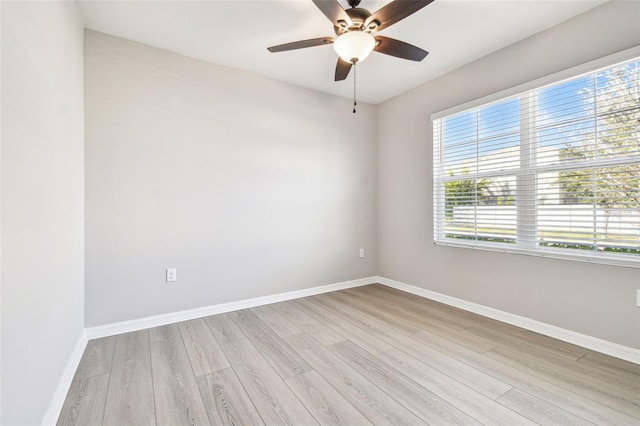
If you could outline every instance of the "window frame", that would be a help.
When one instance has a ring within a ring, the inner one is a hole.
[[[537,208],[532,209],[520,208],[516,205],[516,243],[512,244],[475,240],[458,240],[445,237],[445,183],[448,179],[443,169],[442,156],[443,145],[442,140],[436,141],[436,137],[441,137],[440,119],[480,107],[485,107],[517,97],[521,98],[520,102],[525,103],[528,107],[520,107],[520,159],[528,163],[525,167],[521,164],[519,169],[514,171],[509,169],[465,174],[463,179],[478,179],[486,177],[509,176],[516,176],[516,199],[536,200],[537,184],[523,185],[517,182],[534,178],[542,173],[564,171],[568,168],[592,167],[611,166],[633,163],[640,160],[640,156],[592,160],[573,163],[569,166],[565,164],[532,165],[531,160],[535,158],[535,146],[531,144],[534,108],[530,108],[531,103],[536,101],[534,91],[588,74],[591,74],[640,57],[640,45],[629,49],[619,52],[504,90],[435,113],[431,115],[432,126],[433,162],[432,166],[433,188],[433,242],[437,245],[476,249],[533,256],[636,268],[640,268],[640,256],[635,257],[608,252],[588,251],[548,247],[540,248],[535,239],[522,237],[538,232],[537,217]],[[460,179],[459,175],[448,180]]]

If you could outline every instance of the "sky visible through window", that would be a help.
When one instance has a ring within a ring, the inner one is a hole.
[[[594,137],[595,132],[604,130],[605,123],[598,119],[596,109],[598,93],[612,83],[605,70],[594,76],[589,75],[552,85],[536,91],[535,104],[529,105],[535,117],[536,132],[535,139],[537,146],[556,146],[560,148],[582,144]],[[464,163],[467,167],[457,170],[458,174],[475,173],[472,159],[488,155],[520,144],[520,125],[521,103],[523,98],[517,96],[446,118],[442,123],[443,159],[445,168],[452,170]],[[640,61],[635,61],[625,65],[627,75],[638,78]]]

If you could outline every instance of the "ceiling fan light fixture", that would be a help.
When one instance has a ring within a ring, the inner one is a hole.
[[[335,39],[333,45],[336,52],[342,60],[351,63],[362,62],[373,50],[376,43],[375,38],[369,33],[361,31],[348,31]]]

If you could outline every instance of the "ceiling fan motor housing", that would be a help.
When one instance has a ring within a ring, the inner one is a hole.
[[[370,23],[367,28],[364,28],[365,21],[371,16],[371,12],[363,8],[353,7],[345,10],[352,22],[352,26],[348,27],[346,22],[341,20],[333,27],[337,36],[349,31],[360,31],[371,32],[375,31],[379,23],[375,20]]]

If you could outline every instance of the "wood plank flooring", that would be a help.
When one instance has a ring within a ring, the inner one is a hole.
[[[640,366],[387,287],[375,284],[90,341],[75,375],[57,425],[372,425],[532,425],[640,425]]]

